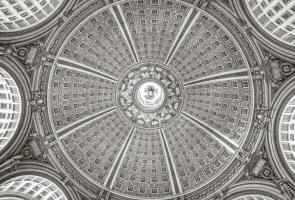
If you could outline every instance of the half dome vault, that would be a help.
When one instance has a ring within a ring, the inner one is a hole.
[[[254,148],[258,135],[253,125],[255,113],[254,108],[262,103],[259,97],[263,92],[262,81],[256,73],[258,64],[248,39],[240,27],[227,13],[225,9],[214,3],[197,5],[193,5],[183,1],[165,0],[109,2],[97,1],[86,5],[77,11],[64,23],[53,37],[47,49],[47,56],[40,71],[40,84],[47,93],[47,109],[40,111],[39,122],[43,132],[47,137],[50,157],[73,181],[88,194],[112,197],[114,199],[170,199],[180,196],[204,199],[231,182],[243,169],[245,159]]]

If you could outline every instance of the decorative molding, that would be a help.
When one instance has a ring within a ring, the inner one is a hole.
[[[273,54],[266,50],[263,51],[265,57],[264,58],[264,64],[263,64],[266,71],[268,71],[268,80],[272,89],[274,93],[281,87],[282,83],[288,79],[288,78],[294,74],[295,70],[295,64],[287,61]]]

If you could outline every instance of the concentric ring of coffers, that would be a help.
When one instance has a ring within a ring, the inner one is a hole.
[[[288,45],[295,47],[295,2],[291,0],[246,0],[247,7],[251,15],[258,25],[268,34],[275,39],[280,41]]]
[[[0,185],[0,199],[2,199],[1,196],[5,196],[4,200],[5,199],[17,200],[20,199],[30,199],[32,198],[38,200],[68,200],[68,199],[61,189],[54,183],[51,181],[45,178],[39,176],[33,175],[21,175],[23,176],[18,176],[10,179],[6,181]],[[17,196],[19,197],[14,197]]]
[[[13,138],[15,138],[16,131],[19,125],[22,112],[22,99],[18,86],[15,81],[9,73],[4,69],[0,67],[0,152],[10,143]]]
[[[63,0],[44,0],[40,1],[32,0],[1,0],[0,3],[0,32],[7,32],[18,31],[30,28],[37,25],[41,23],[47,19],[52,15],[59,9],[63,2]]]
[[[260,99],[254,100],[256,89],[263,91],[252,78],[247,57],[252,48],[241,49],[248,45],[240,46],[238,42],[227,28],[210,14],[182,1],[158,0],[146,1],[145,0],[118,2],[104,8],[104,2],[97,1],[82,8],[63,26],[67,31],[62,30],[56,34],[48,49],[49,57],[44,68],[51,72],[42,75],[48,77],[47,97],[48,109],[40,117],[44,123],[48,119],[56,141],[50,146],[53,157],[61,168],[74,169],[68,174],[80,177],[78,183],[83,189],[92,188],[90,193],[100,193],[99,187],[110,192],[111,196],[117,199],[127,198],[132,199],[167,199],[185,195],[193,197],[203,192],[207,194],[206,187],[218,188],[225,185],[229,179],[239,172],[244,162],[238,154],[241,148],[251,149],[251,143],[244,143],[248,138],[252,138],[255,130],[250,132],[254,106]],[[183,86],[183,105],[177,117],[170,123],[160,128],[144,129],[134,125],[123,117],[118,107],[116,98],[118,85],[128,70],[140,63],[149,63],[149,62],[162,64],[173,71],[181,81]],[[218,14],[210,5],[207,12]],[[239,38],[241,43],[245,42],[245,38]],[[225,15],[217,17],[225,19]]]

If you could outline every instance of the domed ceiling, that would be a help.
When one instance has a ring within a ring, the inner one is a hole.
[[[182,1],[164,0],[140,0],[113,3],[109,5],[99,1],[85,6],[73,15],[60,29],[53,39],[47,50],[49,54],[47,60],[52,67],[43,69],[48,72],[48,80],[47,94],[48,112],[44,117],[51,123],[47,132],[53,132],[56,143],[51,143],[53,153],[58,163],[76,182],[88,191],[95,193],[101,189],[117,196],[117,199],[127,198],[140,199],[169,199],[179,196],[196,194],[205,196],[225,185],[242,170],[244,158],[251,149],[254,141],[252,122],[254,108],[258,102],[257,97],[258,91],[263,92],[252,73],[257,65],[253,53],[240,28],[225,15],[220,14],[217,7],[211,6],[200,8]]]

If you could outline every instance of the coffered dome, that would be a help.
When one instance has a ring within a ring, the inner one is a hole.
[[[166,199],[184,195],[191,196],[198,195],[209,196],[208,190],[216,191],[227,184],[242,170],[244,158],[253,146],[255,130],[252,125],[255,105],[261,101],[256,97],[263,92],[262,85],[257,78],[252,76],[256,69],[257,62],[253,52],[244,35],[230,17],[219,12],[219,7],[213,4],[202,9],[182,1],[166,0],[132,0],[112,4],[108,6],[99,1],[86,5],[74,14],[60,29],[50,44],[47,50],[48,55],[42,77],[47,89],[47,112],[41,115],[41,122],[45,133],[52,131],[51,155],[64,170],[82,187],[90,193],[106,193],[113,195],[115,199]]]

